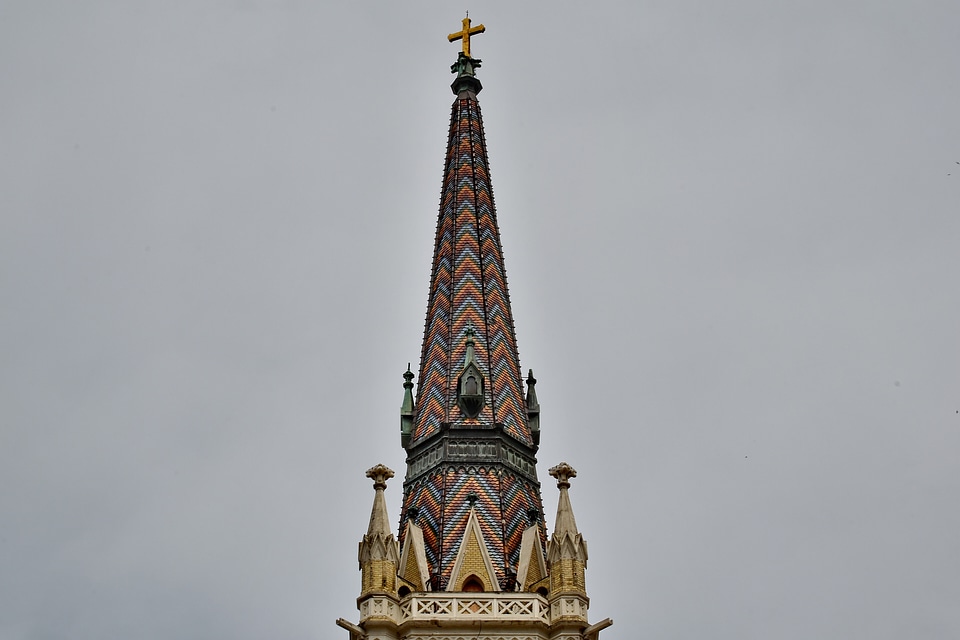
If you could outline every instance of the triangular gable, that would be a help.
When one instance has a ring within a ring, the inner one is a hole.
[[[408,520],[403,549],[400,559],[400,577],[409,584],[414,586],[415,591],[423,592],[430,590],[429,570],[425,554],[425,549],[422,528]]]
[[[517,576],[520,581],[519,590],[524,591],[534,591],[537,583],[547,576],[547,570],[539,534],[540,534],[538,525],[532,525],[525,530],[522,537],[520,555]]]
[[[497,593],[500,589],[489,553],[487,549],[475,510],[471,507],[463,537],[461,541],[456,560],[452,569],[451,578],[447,586],[447,591],[463,591],[464,583],[473,575],[483,583],[484,591]]]

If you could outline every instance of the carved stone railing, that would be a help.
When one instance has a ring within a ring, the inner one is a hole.
[[[400,623],[434,620],[462,621],[483,620],[538,622],[549,624],[549,607],[545,599],[536,594],[508,592],[504,593],[420,593],[408,595],[400,603]]]

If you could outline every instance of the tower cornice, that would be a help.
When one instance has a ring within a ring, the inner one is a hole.
[[[420,442],[408,451],[405,487],[436,469],[469,465],[500,466],[511,469],[539,487],[539,481],[536,474],[537,448],[515,440],[504,432],[502,424],[484,428],[452,428],[445,422],[438,432]]]

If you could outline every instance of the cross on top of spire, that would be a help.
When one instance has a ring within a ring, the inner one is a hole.
[[[479,34],[485,32],[485,26],[482,24],[471,28],[471,20],[467,12],[467,16],[462,21],[462,31],[448,34],[448,41],[453,42],[457,40],[462,40],[462,52],[468,59],[471,55],[470,50],[470,36]]]

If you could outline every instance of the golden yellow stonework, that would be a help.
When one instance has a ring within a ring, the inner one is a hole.
[[[465,56],[470,57],[470,36],[485,32],[485,27],[483,24],[470,28],[471,20],[467,15],[462,22],[462,30],[448,35],[448,41],[452,42],[462,39],[462,51]]]
[[[540,565],[536,558],[531,558],[526,575],[523,580],[523,585],[529,587],[537,583],[545,577],[542,575]]]
[[[494,591],[494,577],[488,574],[487,568],[476,532],[471,529],[466,530],[465,551],[459,573],[455,578],[455,591],[462,591],[465,582],[472,576],[477,578],[483,583],[484,591]]]
[[[405,581],[415,586],[415,591],[426,591],[426,585],[424,585],[421,577],[419,568],[417,563],[415,551],[410,547],[407,554],[406,563],[400,576]]]
[[[361,596],[373,592],[396,592],[396,563],[388,560],[371,560],[362,567],[362,589]]]
[[[586,591],[585,586],[585,578],[584,563],[579,560],[567,558],[562,558],[558,561],[554,561],[550,569],[551,593],[560,593],[577,592],[585,595]]]

